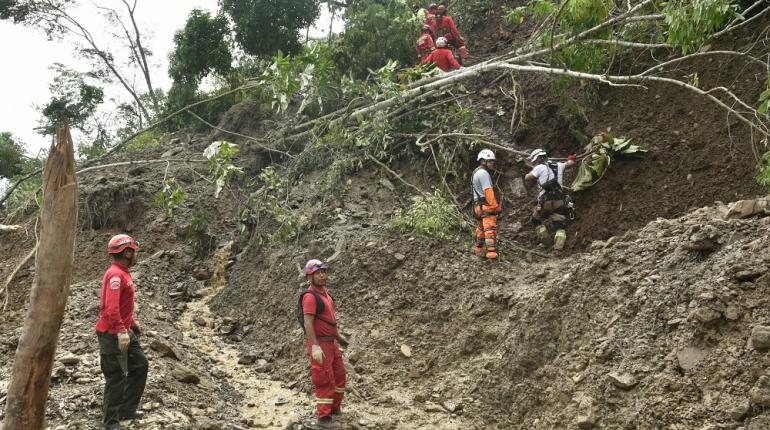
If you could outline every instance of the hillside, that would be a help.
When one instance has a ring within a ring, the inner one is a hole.
[[[509,125],[516,102],[504,94],[496,74],[478,76],[452,89],[461,107],[472,110],[477,131],[502,147],[497,184],[506,210],[501,222],[501,260],[481,261],[469,252],[472,236],[468,227],[445,240],[404,232],[391,226],[394,212],[411,204],[415,187],[426,191],[443,183],[428,153],[415,149],[390,164],[389,171],[371,163],[344,176],[345,192],[329,196],[320,191],[329,168],[309,170],[280,197],[303,224],[299,235],[275,239],[283,225],[272,219],[242,225],[253,198],[267,198],[252,185],[266,166],[284,161],[243,136],[266,137],[278,120],[250,101],[232,107],[213,131],[175,134],[158,146],[111,155],[104,163],[134,160],[197,159],[211,143],[224,138],[242,146],[233,163],[245,170],[215,199],[205,164],[188,162],[113,167],[80,175],[81,198],[75,273],[50,394],[49,429],[98,429],[103,385],[93,325],[97,320],[99,285],[108,261],[103,248],[113,234],[127,231],[140,241],[142,255],[133,273],[150,372],[144,403],[148,416],[127,428],[155,429],[312,429],[313,400],[303,336],[294,316],[297,294],[305,285],[300,268],[311,257],[331,260],[331,283],[342,331],[352,340],[345,352],[349,388],[340,427],[348,429],[770,429],[770,376],[766,372],[770,340],[770,202],[757,182],[753,131],[695,93],[655,83],[645,88],[598,86],[584,113],[577,116],[561,99],[550,78],[535,74],[519,77],[525,119],[513,133]],[[530,168],[517,153],[541,146],[557,157],[582,150],[575,130],[590,137],[610,128],[615,135],[632,138],[649,152],[642,159],[619,159],[596,185],[575,195],[579,217],[569,228],[568,250],[558,255],[537,244],[528,219],[535,191],[524,187],[522,178]],[[672,71],[683,76],[696,69],[704,86],[727,82],[734,93],[748,97],[761,91],[764,68],[721,57],[700,57]],[[35,265],[26,264],[13,280],[8,309],[0,314],[0,405],[4,404],[12,358],[17,344]],[[0,278],[4,281],[35,244],[35,213],[30,210],[14,220],[26,229],[0,235]],[[479,38],[478,62],[497,54],[529,28],[511,30],[497,23]],[[752,44],[759,31],[770,25],[768,16],[709,47],[765,49]],[[186,197],[169,218],[154,200],[168,177],[184,188]],[[445,179],[460,203],[466,200],[472,160]],[[627,69],[644,68],[648,58],[622,62]],[[203,215],[208,224],[204,233],[190,234]],[[579,99],[589,91],[574,87],[568,95]]]

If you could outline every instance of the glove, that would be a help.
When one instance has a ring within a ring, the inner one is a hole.
[[[315,361],[320,364],[324,362],[323,361],[325,357],[323,351],[320,346],[321,345],[316,344],[313,344],[311,348],[311,355],[314,361]]]
[[[467,49],[465,46],[461,46],[460,48],[459,46],[459,53],[461,58],[463,59],[467,59],[469,54]]]
[[[572,153],[568,155],[567,160],[570,161],[576,161],[577,159],[576,155],[573,153]]]
[[[119,349],[121,353],[125,353],[127,350],[129,346],[130,342],[130,338],[129,334],[126,330],[125,332],[120,332],[117,334],[118,338],[118,349]]]

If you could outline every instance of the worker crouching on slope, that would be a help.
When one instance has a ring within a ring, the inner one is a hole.
[[[451,47],[457,48],[461,59],[460,62],[461,65],[463,60],[468,58],[468,52],[465,43],[458,30],[452,17],[447,14],[447,7],[443,4],[439,4],[436,9],[435,15],[433,19],[426,20],[426,24],[430,25],[435,37],[444,37]]]
[[[323,428],[332,428],[336,427],[331,415],[340,413],[346,385],[346,373],[339,344],[347,345],[347,339],[337,332],[334,302],[327,289],[327,275],[328,265],[317,259],[311,259],[305,265],[304,272],[309,284],[308,288],[300,297],[300,304],[304,321],[304,327],[307,337],[307,351],[311,364],[311,380],[315,388],[317,406],[318,424]]]
[[[455,58],[451,50],[447,48],[447,42],[445,38],[440,37],[436,39],[436,49],[431,52],[428,56],[423,58],[423,63],[435,63],[438,68],[445,72],[448,72],[452,70],[462,68]]]
[[[575,154],[569,154],[567,162],[549,163],[546,151],[542,149],[535,149],[531,154],[529,158],[534,167],[525,177],[525,181],[531,183],[536,182],[539,188],[538,200],[533,210],[532,220],[537,226],[536,232],[541,241],[547,240],[549,236],[549,228],[555,231],[553,249],[559,251],[563,249],[566,241],[566,225],[568,220],[574,218],[574,211],[571,199],[563,188],[563,178],[565,170],[573,167],[577,164]]]
[[[480,165],[474,170],[472,177],[472,188],[474,211],[475,217],[480,221],[476,229],[476,244],[473,251],[476,255],[483,256],[492,260],[498,257],[496,246],[497,217],[503,210],[496,198],[489,170],[494,170],[496,161],[494,153],[489,149],[481,150],[476,158]]]
[[[421,35],[418,39],[416,43],[416,50],[418,58],[421,62],[425,62],[427,58],[435,48],[435,46],[431,29],[428,25],[423,25]]]
[[[122,234],[113,237],[109,242],[107,251],[114,261],[104,275],[101,287],[100,308],[100,318],[95,327],[100,349],[100,366],[105,378],[103,417],[105,430],[120,430],[119,420],[140,418],[143,414],[138,408],[145,387],[148,370],[148,362],[142,350],[138,337],[141,332],[139,325],[134,319],[134,306],[135,286],[128,269],[138,261],[138,244],[132,237]]]

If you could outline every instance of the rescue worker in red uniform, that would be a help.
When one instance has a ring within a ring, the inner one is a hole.
[[[417,57],[418,57],[422,63],[426,57],[429,56],[432,51],[435,50],[435,46],[431,31],[430,26],[423,24],[421,36],[417,39],[416,46]]]
[[[447,15],[446,5],[441,4],[437,6],[435,17],[426,21],[426,22],[430,27],[435,37],[444,37],[449,45],[458,49],[461,59],[465,59],[468,58],[468,52],[464,40],[461,36],[451,16]]]
[[[436,49],[432,51],[429,55],[422,60],[425,63],[435,63],[438,68],[446,72],[456,69],[460,69],[461,65],[456,60],[451,50],[447,46],[446,38],[440,37],[436,41]]]
[[[134,320],[134,306],[135,286],[128,269],[137,262],[138,244],[132,237],[124,234],[114,236],[109,242],[107,251],[114,261],[104,275],[101,287],[100,304],[100,317],[95,327],[100,351],[100,366],[105,379],[105,385],[103,407],[103,418],[104,428],[108,430],[120,430],[119,420],[136,419],[140,418],[144,415],[138,408],[145,387],[148,370],[148,362],[142,350],[138,337],[141,332],[140,325]]]
[[[496,161],[494,153],[490,150],[486,149],[480,151],[477,157],[479,165],[474,171],[472,177],[472,189],[474,213],[479,222],[475,232],[476,240],[476,245],[473,250],[475,254],[490,260],[497,259],[498,255],[496,245],[497,218],[502,211],[502,207],[497,201],[493,187],[493,183],[489,171],[494,169]]]
[[[327,275],[328,265],[317,259],[311,259],[305,265],[304,272],[309,284],[308,288],[301,298],[302,309],[304,320],[304,327],[307,337],[307,351],[311,364],[311,380],[314,386],[317,404],[316,408],[319,426],[326,428],[332,428],[336,427],[331,415],[341,413],[341,406],[344,395],[346,383],[346,373],[339,344],[347,345],[347,339],[338,332],[336,324],[336,314],[333,301],[327,289]]]

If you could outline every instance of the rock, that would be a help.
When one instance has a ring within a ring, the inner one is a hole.
[[[721,317],[721,313],[715,310],[708,307],[699,307],[691,312],[689,316],[690,319],[706,323],[717,320]]]
[[[207,324],[206,320],[201,316],[199,315],[195,317],[194,316],[193,322],[202,327],[205,327]]]
[[[203,266],[196,268],[193,273],[193,276],[198,280],[207,280],[211,278],[211,273],[208,267]]]
[[[744,400],[739,402],[729,409],[728,413],[732,419],[736,421],[740,421],[744,418],[749,414],[751,405],[749,400]]]
[[[762,272],[755,270],[743,270],[737,272],[733,274],[733,279],[738,282],[748,282],[753,281],[761,276]]]
[[[424,408],[425,412],[430,412],[428,413],[435,412],[445,412],[444,408],[441,406],[432,402],[426,402],[424,406]]]
[[[386,178],[381,178],[379,182],[382,185],[390,191],[392,191],[391,192],[395,190],[395,187],[391,181],[390,181]]]
[[[764,408],[770,407],[770,376],[765,375],[760,377],[756,384],[750,391],[750,398],[752,403],[757,406]]]
[[[66,354],[66,355],[60,358],[59,357],[59,362],[65,365],[69,366],[73,366],[78,364],[81,362],[81,358],[75,355],[71,354]]]
[[[358,421],[358,425],[362,427],[367,427],[369,426],[369,422],[365,419],[361,419]]]
[[[448,412],[453,413],[463,410],[463,405],[462,403],[451,400],[447,400],[442,403],[442,405]]]
[[[259,357],[255,354],[250,353],[247,353],[243,354],[239,357],[238,364],[246,365],[250,365],[254,363],[258,358]]]
[[[580,399],[578,406],[578,415],[576,416],[575,423],[579,429],[589,429],[594,427],[598,419],[598,414],[596,402],[592,397],[585,396]]]
[[[174,378],[180,382],[196,384],[200,383],[200,376],[195,372],[193,370],[182,365],[178,365],[174,367],[171,374]]]
[[[156,351],[163,357],[169,357],[177,360],[181,360],[181,356],[175,347],[168,343],[160,339],[155,338],[150,345],[150,348]]]
[[[733,321],[737,321],[740,317],[741,313],[739,309],[735,306],[731,305],[726,308],[726,309],[724,314],[726,319]]]
[[[204,417],[196,418],[197,424],[196,428],[202,430],[223,430],[224,428],[223,423],[215,421],[209,418]]]
[[[273,404],[276,406],[280,406],[289,403],[285,398],[279,396],[274,399]]]
[[[624,390],[629,390],[639,383],[634,376],[628,373],[611,372],[607,375],[609,380],[613,385]]]
[[[235,330],[237,326],[233,323],[229,323],[225,322],[219,327],[218,332],[222,335],[228,335],[232,334]]]
[[[770,349],[770,327],[766,326],[756,326],[752,329],[751,336],[751,344],[754,349],[761,350],[765,350]]]
[[[402,262],[406,259],[406,257],[405,255],[400,253],[396,253],[394,256],[397,261]]]
[[[725,219],[745,218],[756,215],[766,215],[770,214],[770,200],[766,199],[759,199],[755,200],[741,200],[733,203],[728,210],[725,216]]]
[[[701,360],[707,356],[707,351],[698,348],[692,347],[686,347],[676,352],[676,357],[680,368],[686,371],[692,370]]]
[[[412,351],[410,346],[405,344],[402,344],[400,348],[401,353],[404,357],[409,358],[412,356]]]

